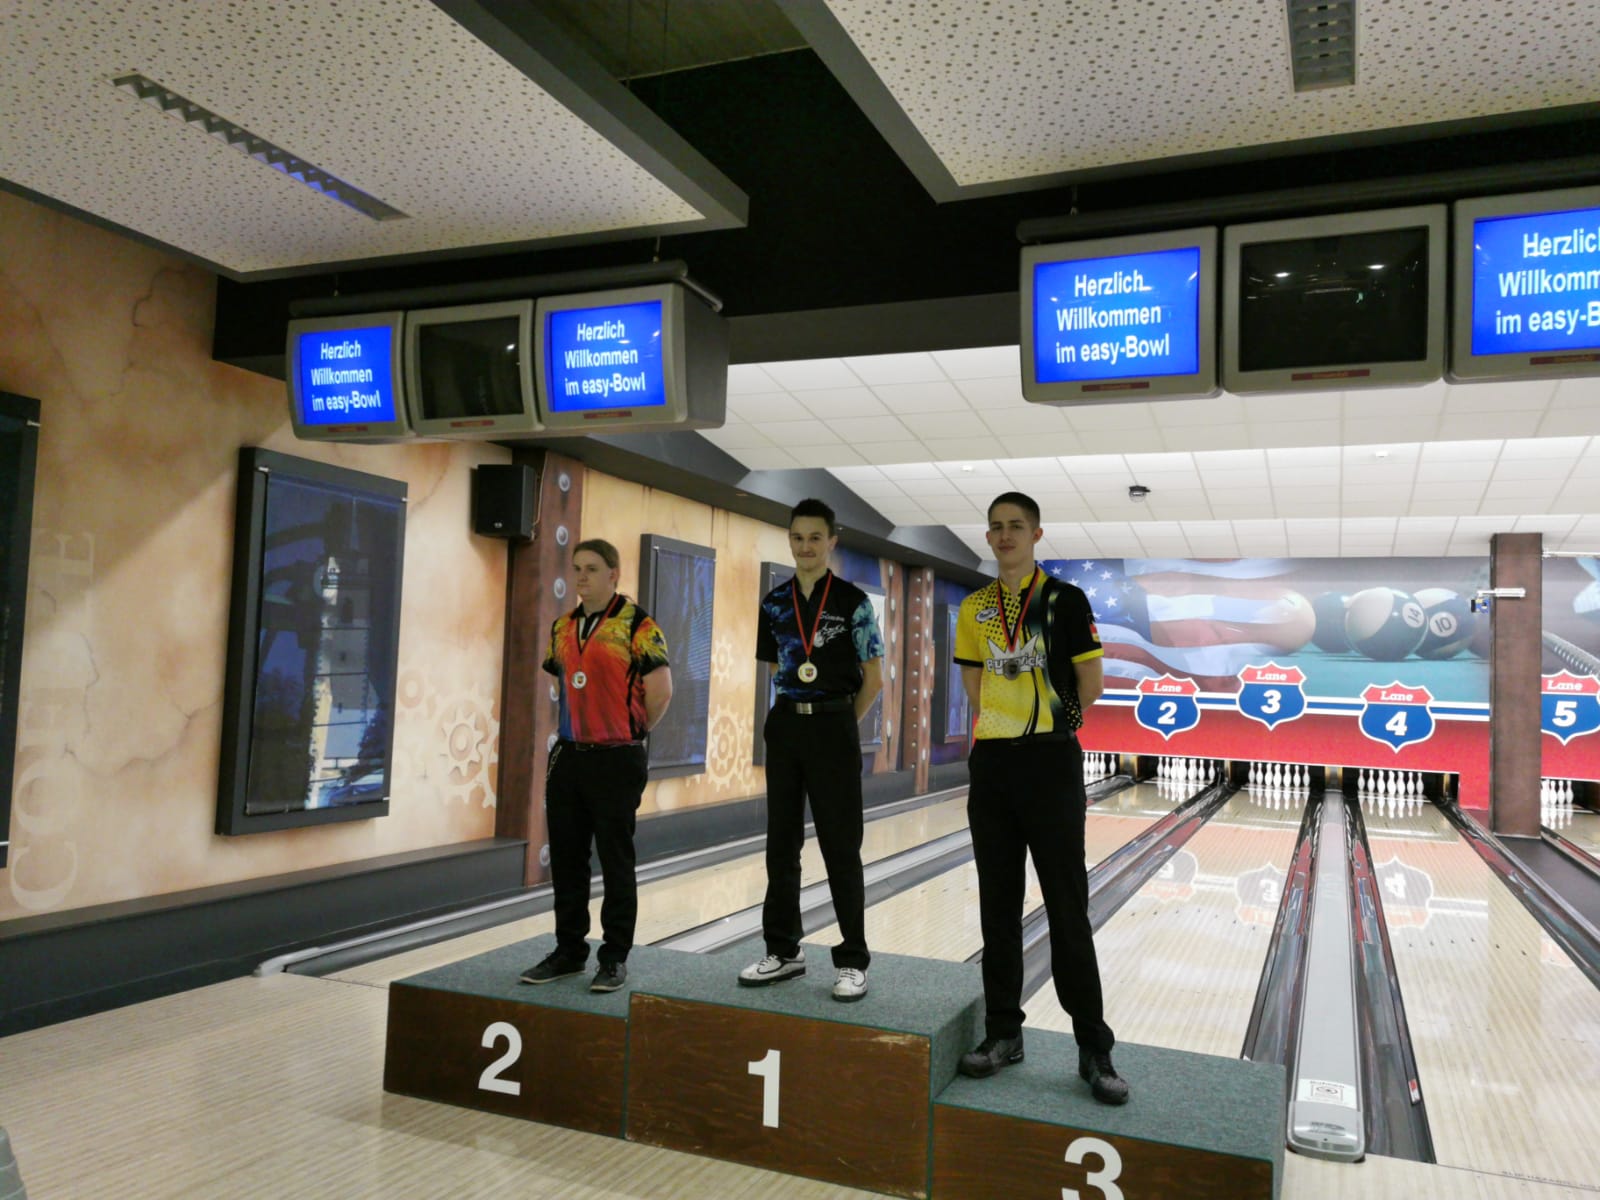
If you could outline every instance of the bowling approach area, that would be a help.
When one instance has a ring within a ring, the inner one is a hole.
[[[1104,753],[1085,824],[1091,907],[1118,1064],[1134,1089],[1126,1109],[1096,1106],[1075,1074],[1069,1021],[1055,1001],[1029,879],[1026,1061],[987,1081],[955,1077],[954,1058],[982,1034],[976,887],[961,790],[884,807],[868,821],[870,994],[857,1005],[832,1003],[825,947],[836,938],[815,844],[803,852],[809,976],[768,989],[736,988],[765,884],[761,847],[702,866],[690,859],[642,885],[639,938],[624,991],[591,996],[585,975],[536,989],[515,981],[551,944],[549,912],[402,950],[380,943],[281,973],[231,981],[0,1040],[5,1125],[29,1196],[492,1197],[1184,1196],[1593,1198],[1600,1175],[1600,1151],[1587,1128],[1600,1081],[1600,993],[1583,964],[1492,865],[1472,822],[1453,808],[1448,775],[1411,780],[1320,765],[1153,758]],[[1342,1011],[1325,971],[1342,960],[1350,969]],[[1580,785],[1571,829],[1600,818]],[[1372,1061],[1368,1049],[1398,1041],[1406,1052]],[[1319,918],[1331,907],[1349,919],[1329,934]],[[1349,1059],[1339,1024],[1354,1020]]]

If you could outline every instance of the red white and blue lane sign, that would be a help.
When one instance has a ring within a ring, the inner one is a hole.
[[[1432,698],[1426,687],[1415,687],[1395,681],[1387,685],[1369,685],[1360,696],[1365,703],[1359,719],[1359,730],[1369,738],[1388,745],[1397,752],[1404,746],[1428,740],[1434,732],[1435,722],[1428,708]]]
[[[1262,666],[1246,666],[1238,674],[1241,685],[1235,699],[1241,715],[1265,724],[1269,730],[1282,722],[1294,720],[1306,712],[1306,698],[1303,690],[1304,674],[1298,666],[1282,667],[1272,662]]]
[[[1557,674],[1542,675],[1541,725],[1542,731],[1555,737],[1565,746],[1572,738],[1600,731],[1600,679],[1592,675],[1577,675],[1564,670]]]
[[[1137,723],[1162,735],[1164,739],[1193,728],[1199,723],[1200,713],[1197,698],[1198,686],[1192,678],[1176,678],[1166,673],[1158,678],[1144,678],[1139,681],[1137,687],[1139,697],[1134,710]]]

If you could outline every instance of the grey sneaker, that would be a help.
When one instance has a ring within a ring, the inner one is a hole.
[[[835,1000],[843,1002],[853,1002],[862,999],[867,993],[866,970],[846,967],[838,969],[836,981],[832,990],[832,995]]]
[[[1101,1103],[1112,1105],[1126,1104],[1130,1093],[1129,1085],[1114,1069],[1109,1051],[1094,1051],[1080,1047],[1079,1054],[1079,1073],[1081,1078],[1089,1083],[1094,1098]]]
[[[627,975],[626,963],[601,963],[592,979],[589,989],[592,992],[610,992],[620,989],[626,981]]]
[[[537,964],[524,972],[520,977],[520,982],[530,984],[543,984],[582,973],[585,965],[583,960],[576,960],[556,951],[548,955]]]
[[[1014,1038],[985,1037],[975,1049],[964,1054],[959,1060],[957,1069],[961,1075],[977,1078],[992,1076],[1005,1066],[1022,1062],[1024,1058],[1023,1038],[1020,1033]]]
[[[765,986],[803,975],[806,969],[803,948],[792,959],[769,953],[757,962],[740,971],[739,985],[752,987]]]

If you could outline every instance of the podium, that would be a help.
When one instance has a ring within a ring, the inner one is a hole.
[[[1130,1082],[1132,1097],[1125,1107],[1109,1107],[1095,1102],[1077,1073],[1078,1049],[1070,1035],[1025,1029],[1025,1061],[983,1081],[959,1077],[936,1098],[932,1190],[938,1200],[984,1200],[996,1196],[1181,1196],[1188,1200],[1274,1200],[1281,1185],[1284,1149],[1285,1075],[1282,1067],[1133,1044],[1118,1044],[1113,1056],[1119,1073]]]
[[[984,1034],[981,977],[975,966],[891,955],[874,956],[866,998],[850,1004],[831,1000],[833,972],[826,948],[807,947],[808,975],[761,989],[737,986],[741,958],[636,947],[630,955],[628,984],[614,993],[589,993],[589,972],[545,985],[520,985],[518,975],[555,948],[550,934],[407,978],[391,985],[384,1079],[385,1090],[902,1196],[948,1198],[1007,1196],[1074,1197],[1173,1195],[1273,1200],[1281,1183],[1284,1134],[1284,1073],[1280,1067],[1120,1043],[1114,1057],[1134,1092],[1125,1108],[1098,1105],[1077,1075],[1076,1045],[1068,1036],[1027,1029],[1025,1061],[983,1081],[956,1076],[956,1061]]]

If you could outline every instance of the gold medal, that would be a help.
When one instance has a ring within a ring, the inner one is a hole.
[[[587,678],[586,673],[580,670],[573,673],[570,680],[571,686],[577,690],[582,690],[587,685]]]
[[[801,682],[810,684],[815,681],[818,675],[818,668],[809,660],[802,663],[797,669],[797,676]]]

